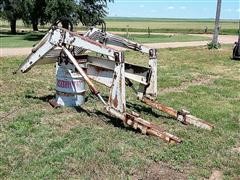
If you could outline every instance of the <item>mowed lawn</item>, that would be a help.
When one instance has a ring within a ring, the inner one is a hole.
[[[240,70],[240,62],[230,61],[231,47],[223,46],[221,50],[208,51],[206,47],[192,48],[168,49],[159,50],[158,73],[158,101],[171,106],[177,109],[184,108],[190,111],[195,115],[215,125],[215,129],[211,132],[191,126],[186,126],[170,118],[165,114],[152,109],[136,100],[136,97],[131,90],[127,90],[127,103],[128,110],[137,112],[143,118],[164,127],[167,131],[182,138],[182,144],[176,145],[170,145],[157,138],[143,135],[123,126],[118,120],[107,115],[98,99],[87,93],[87,102],[80,108],[66,108],[54,109],[46,102],[54,95],[55,84],[54,65],[41,66],[34,68],[26,74],[12,74],[25,57],[5,58],[0,58],[0,175],[0,179],[75,179],[79,178],[98,179],[125,179],[129,178],[150,179],[156,178],[165,179],[201,179],[208,178],[214,169],[222,172],[225,179],[240,179],[240,154],[237,150],[240,146]],[[147,57],[141,54],[126,52],[126,60],[138,64],[147,64]],[[109,92],[106,88],[98,86],[103,95],[107,96]]]
[[[14,48],[29,47],[33,47],[37,42],[43,38],[44,34],[45,33],[37,32],[30,32],[28,33],[20,33],[16,35],[14,35],[7,33],[0,33],[0,48]]]
[[[173,42],[183,42],[196,41],[211,40],[207,37],[197,36],[184,34],[168,35],[162,35],[150,34],[150,38],[147,34],[129,34],[129,36],[125,35],[120,35],[134,41],[136,41],[142,43],[152,43]],[[40,32],[30,32],[28,33],[20,33],[16,35],[6,34],[8,33],[2,34],[0,34],[0,48],[6,48],[27,47],[31,47],[35,44],[44,36],[44,33]]]

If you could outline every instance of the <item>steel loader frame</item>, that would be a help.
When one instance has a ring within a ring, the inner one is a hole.
[[[139,130],[144,134],[154,135],[170,143],[180,143],[181,139],[167,132],[160,127],[143,119],[136,113],[128,113],[126,109],[126,97],[125,93],[126,86],[131,87],[137,95],[139,100],[149,106],[164,112],[168,114],[177,120],[185,124],[192,124],[196,126],[210,130],[214,127],[212,125],[200,119],[193,116],[188,112],[184,110],[177,111],[155,101],[157,94],[157,59],[156,50],[144,46],[115,35],[101,31],[95,28],[92,28],[82,36],[54,25],[41,41],[33,48],[32,53],[28,56],[26,60],[18,69],[23,73],[25,73],[35,65],[50,63],[54,63],[63,57],[62,55],[66,56],[64,60],[74,65],[85,81],[93,94],[97,96],[104,106],[106,111],[111,115],[121,120],[126,125]],[[124,56],[124,52],[116,49],[116,47],[138,51],[149,55],[149,67],[145,67],[127,63]],[[98,82],[106,86],[110,89],[108,103],[104,100],[93,82],[94,81]],[[98,53],[102,56],[95,57],[93,56],[83,55],[87,50]],[[139,83],[139,88],[137,89],[134,87],[132,81]],[[86,69],[81,66],[82,62],[86,63]]]

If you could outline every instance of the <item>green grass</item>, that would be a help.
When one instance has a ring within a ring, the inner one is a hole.
[[[39,41],[44,35],[43,33],[36,32],[32,32],[30,33],[20,33],[16,35],[12,35],[7,33],[4,33],[0,34],[0,47],[3,48],[7,47],[11,48],[20,47],[31,47]]]
[[[169,35],[160,35],[150,34],[150,38],[148,35],[149,34],[130,34],[128,38],[129,39],[137,42],[144,43],[157,43],[174,42],[182,42],[199,41],[210,40],[210,38],[206,37],[196,36],[183,34]],[[127,35],[123,35],[123,37],[127,38]]]
[[[12,35],[7,33],[1,34],[0,35],[0,47],[2,48],[6,48],[25,47],[31,47],[35,44],[43,37],[44,33],[42,32],[32,32],[28,33],[20,33],[16,35]],[[181,42],[194,41],[209,40],[209,38],[197,36],[180,34],[178,35],[152,35],[148,38],[148,34],[133,34],[129,36],[129,40],[134,40],[140,43],[151,43],[170,42]],[[124,36],[126,35],[121,35]]]
[[[196,48],[165,49],[159,50],[158,73],[158,86],[159,94],[157,100],[178,109],[183,107],[189,110],[195,115],[215,125],[215,129],[211,132],[190,126],[184,126],[163,114],[140,103],[128,88],[127,93],[128,109],[139,113],[141,117],[160,125],[183,139],[183,143],[178,145],[170,145],[165,143],[157,138],[142,135],[122,126],[119,121],[106,115],[100,102],[95,98],[87,93],[88,100],[81,109],[68,108],[52,109],[47,101],[54,93],[54,65],[36,67],[26,74],[13,75],[12,73],[24,59],[24,57],[7,58],[0,58],[0,175],[0,179],[79,179],[83,178],[92,179],[128,179],[136,178],[148,179],[162,177],[175,179],[177,178],[204,179],[208,178],[214,169],[222,171],[225,179],[240,179],[240,154],[231,150],[240,146],[239,138],[240,120],[240,104],[239,100],[240,94],[239,62],[230,60],[231,50],[230,46],[224,46],[221,50],[209,51],[206,47]],[[127,52],[126,59],[136,64],[147,64],[147,57],[141,54]],[[100,86],[100,90],[103,95],[108,95],[108,89]]]

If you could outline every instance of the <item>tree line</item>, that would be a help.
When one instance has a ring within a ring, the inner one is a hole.
[[[68,26],[68,22],[70,21],[74,24],[82,23],[85,26],[90,26],[97,25],[105,17],[107,13],[106,8],[107,10],[107,3],[114,1],[112,0],[0,0],[0,17],[10,22],[11,33],[16,34],[16,24],[17,20],[22,19],[24,23],[28,25],[32,25],[33,31],[38,31],[38,26],[43,25],[49,23],[53,24],[54,23],[61,18],[64,19],[62,23],[64,27]]]

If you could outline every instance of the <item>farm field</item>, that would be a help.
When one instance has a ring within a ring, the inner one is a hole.
[[[116,119],[110,117],[105,113],[101,104],[88,92],[86,105],[74,109],[68,108],[52,109],[47,101],[54,96],[55,90],[55,72],[54,65],[49,65],[36,67],[26,74],[13,75],[12,73],[19,65],[25,57],[0,58],[0,165],[0,179],[30,179],[34,178],[49,179],[83,178],[100,179],[125,179],[129,178],[150,179],[158,177],[176,179],[205,179],[209,177],[214,169],[223,172],[224,179],[240,179],[240,154],[239,150],[240,144],[240,103],[239,99],[240,93],[239,62],[229,60],[232,50],[232,46],[223,46],[221,50],[209,51],[206,47],[166,49],[159,50],[158,73],[158,101],[178,109],[183,108],[188,110],[193,114],[215,125],[215,129],[211,132],[182,124],[175,121],[167,116],[144,105],[138,101],[131,90],[127,90],[128,109],[137,112],[145,119],[160,125],[173,134],[182,138],[184,143],[177,145],[170,145],[154,137],[145,136],[125,127]],[[144,55],[131,52],[126,52],[126,60],[136,64],[147,65],[147,59]],[[102,94],[108,96],[108,90],[104,87],[100,87]]]
[[[107,26],[108,30],[113,31],[126,31],[127,27],[129,31],[138,32],[147,32],[149,26],[151,32],[162,32],[183,33],[198,33],[200,34],[205,32],[205,28],[207,27],[208,29],[207,33],[212,33],[213,28],[215,23],[214,20],[209,19],[203,20],[205,19],[171,19],[139,18],[107,18],[106,21]],[[237,34],[238,26],[238,21],[236,20],[222,20],[221,23],[221,34]]]

